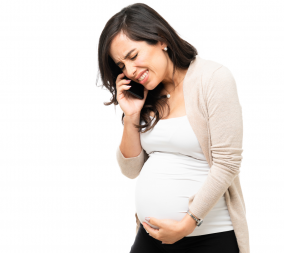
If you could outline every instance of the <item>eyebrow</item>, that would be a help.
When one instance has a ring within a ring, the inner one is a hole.
[[[137,49],[135,48],[131,50],[125,55],[124,60],[135,50]],[[122,62],[117,62],[116,65],[118,65]]]

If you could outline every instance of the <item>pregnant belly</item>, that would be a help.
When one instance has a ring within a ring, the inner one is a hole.
[[[148,223],[145,219],[145,217],[154,217],[160,219],[172,219],[178,221],[182,220],[188,209],[188,202],[190,197],[195,194],[202,185],[206,178],[209,170],[209,167],[204,162],[200,164],[191,164],[182,160],[183,161],[171,160],[163,160],[152,157],[150,157],[144,165],[136,182],[135,197],[135,202],[138,219],[142,222],[146,222],[154,228],[159,228]]]

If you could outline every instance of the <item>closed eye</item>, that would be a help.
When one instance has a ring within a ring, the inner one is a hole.
[[[132,60],[136,58],[138,54],[138,52],[132,59],[131,57]]]
[[[138,56],[138,52],[133,58],[130,59],[133,60]],[[121,67],[123,68],[119,68],[122,70],[123,70],[125,66]]]

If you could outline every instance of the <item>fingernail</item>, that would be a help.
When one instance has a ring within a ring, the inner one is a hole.
[[[149,223],[150,219],[149,217],[145,217],[145,221],[146,219]]]

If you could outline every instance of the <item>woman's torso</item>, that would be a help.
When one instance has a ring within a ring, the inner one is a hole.
[[[178,117],[164,119],[159,121],[153,129],[145,133],[140,133],[140,137],[142,148],[146,151],[149,156],[142,169],[136,183],[135,200],[137,215],[141,223],[146,222],[145,217],[155,217],[159,219],[171,219],[179,221],[182,220],[188,209],[188,198],[196,193],[206,179],[209,172],[210,168],[205,158],[198,141],[193,131],[186,115]],[[225,200],[224,194],[214,207],[210,211],[204,219],[203,224],[195,229],[189,236],[208,234],[218,232],[233,230],[233,228]]]

